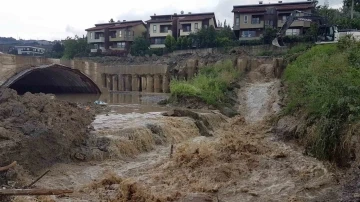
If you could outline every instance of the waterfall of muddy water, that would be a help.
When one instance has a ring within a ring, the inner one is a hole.
[[[274,78],[273,70],[273,66],[270,64],[262,64],[257,68],[248,73],[248,77],[245,81],[244,87],[240,89],[238,93],[239,101],[239,111],[245,118],[247,122],[251,123],[255,123],[263,120],[267,118],[268,116],[276,114],[280,111],[280,97],[278,93],[280,86],[280,81]]]

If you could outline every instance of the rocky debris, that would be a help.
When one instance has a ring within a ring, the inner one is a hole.
[[[24,169],[34,173],[57,162],[71,160],[73,149],[83,144],[89,131],[89,126],[93,120],[94,114],[85,109],[79,108],[76,104],[52,99],[51,97],[44,94],[35,94],[27,93],[22,96],[17,95],[16,91],[9,89],[0,89],[0,166],[7,165],[16,160]]]
[[[199,130],[201,135],[206,137],[213,136],[214,130],[216,128],[220,126],[218,125],[226,121],[225,117],[219,113],[204,112],[185,109],[174,109],[174,110],[167,112],[162,113],[163,116],[182,117],[189,117],[195,120],[195,123]]]

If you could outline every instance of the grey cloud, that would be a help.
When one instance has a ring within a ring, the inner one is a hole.
[[[65,29],[66,33],[69,33],[75,36],[75,35],[82,36],[86,33],[85,32],[84,30],[80,30],[73,27],[69,25],[67,25]]]

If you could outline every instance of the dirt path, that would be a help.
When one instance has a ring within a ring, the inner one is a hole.
[[[279,104],[280,100],[278,93],[280,86],[280,81],[274,78],[271,65],[262,65],[250,71],[243,88],[239,90],[239,111],[241,116],[228,119],[215,129],[213,137],[199,137],[196,133],[188,135],[189,128],[185,129],[185,134],[180,135],[176,144],[173,157],[169,158],[170,147],[164,146],[157,146],[155,151],[144,153],[132,158],[102,161],[100,162],[73,164],[62,164],[54,166],[52,173],[40,181],[38,187],[75,188],[75,194],[65,197],[54,197],[40,198],[40,201],[132,201],[161,202],[165,201],[202,202],[209,201],[220,202],[232,202],[275,201],[279,202],[288,201],[295,202],[338,201],[339,188],[333,175],[323,163],[311,157],[303,155],[301,148],[281,142],[270,131],[271,126],[267,124],[266,119],[280,110]],[[132,123],[142,125],[142,122],[160,120],[157,114],[135,115]],[[182,120],[171,120],[175,122],[166,126],[181,131],[181,125],[173,125]],[[110,114],[109,119],[119,124],[124,120]],[[99,130],[110,130],[111,126],[104,124],[95,128]],[[117,131],[104,131],[101,135],[116,135]],[[107,117],[101,116],[95,124],[104,122]],[[117,130],[123,129],[120,125],[116,125]],[[36,200],[28,197],[25,201]],[[23,196],[19,197],[18,201],[24,200]]]

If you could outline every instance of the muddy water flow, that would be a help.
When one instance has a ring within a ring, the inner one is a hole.
[[[175,199],[182,198],[186,201],[222,201],[226,202],[281,201],[301,202],[314,201],[337,201],[338,188],[331,172],[317,159],[303,155],[301,149],[277,140],[275,135],[270,133],[270,126],[266,122],[266,118],[279,112],[279,97],[280,81],[276,79],[273,74],[274,70],[271,64],[264,64],[250,71],[238,93],[239,111],[241,116],[230,119],[222,119],[212,112],[202,114],[212,125],[217,122],[220,127],[214,128],[214,137],[199,137],[199,131],[194,119],[185,117],[164,117],[156,110],[144,113],[136,112],[127,113],[122,108],[127,109],[135,104],[119,105],[120,111],[116,111],[114,106],[111,113],[97,116],[93,124],[95,129],[93,133],[95,137],[94,142],[106,142],[100,147],[95,147],[92,153],[94,161],[90,162],[54,165],[51,173],[43,178],[36,186],[42,187],[63,188],[71,188],[75,190],[74,194],[67,197],[49,197],[57,201],[146,201],[144,200],[130,200],[135,196],[151,201],[176,201]],[[112,173],[126,180],[116,181],[110,186],[99,183],[103,178],[106,182],[114,177],[104,177],[103,173]],[[170,150],[169,144],[175,144],[177,149],[173,158],[169,158]],[[143,185],[140,189],[135,188],[136,183]],[[194,200],[194,195],[200,197],[200,200]],[[195,195],[199,193],[207,196]]]

